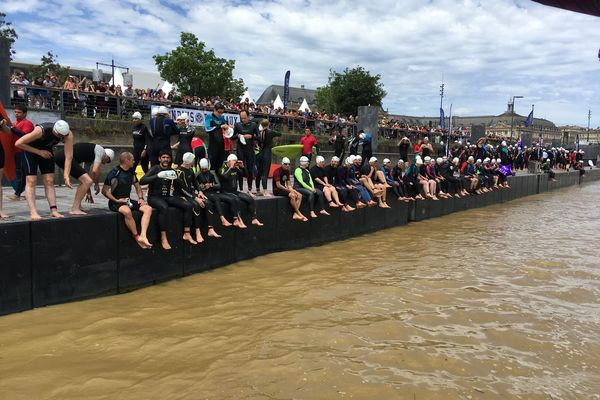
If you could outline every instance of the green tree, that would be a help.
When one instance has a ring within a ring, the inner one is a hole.
[[[380,75],[372,75],[362,67],[359,66],[351,69],[346,68],[341,74],[331,69],[327,85],[317,89],[315,97],[318,107],[323,111],[330,113],[338,113],[344,115],[356,115],[358,107],[368,105],[377,106],[381,106],[382,100],[387,94],[380,80]]]
[[[158,68],[161,78],[176,85],[180,92],[185,95],[197,95],[201,97],[209,97],[218,96],[224,98],[235,98],[241,96],[246,89],[243,80],[234,78],[233,73],[235,61],[217,57],[212,49],[207,51],[204,42],[200,41],[194,34],[187,32],[182,32],[180,38],[180,45],[172,51],[161,55],[154,55],[153,58]]]
[[[10,60],[12,60],[12,56],[16,53],[12,47],[18,36],[14,28],[12,28],[12,23],[5,20],[6,14],[1,12],[0,13],[0,40],[4,39],[9,42],[10,53],[9,54]]]
[[[40,60],[40,65],[31,67],[30,70],[30,75],[32,79],[36,77],[42,77],[48,74],[55,74],[59,78],[59,82],[64,82],[71,73],[70,67],[65,67],[61,66],[57,59],[59,57],[48,50],[47,54],[42,56]]]

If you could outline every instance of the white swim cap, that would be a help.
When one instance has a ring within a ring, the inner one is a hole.
[[[286,157],[283,157],[282,162],[282,164],[290,164],[290,159]]]
[[[340,160],[340,158],[336,156],[334,156],[331,158],[331,162],[337,161],[338,163]]]
[[[186,122],[189,118],[189,115],[187,113],[183,113],[176,117],[178,118],[175,119],[180,120],[186,120]]]
[[[399,159],[398,162],[398,164],[404,164],[404,161],[401,159]]]
[[[104,149],[105,155],[108,156],[109,160],[109,162],[112,162],[114,160],[115,156],[115,152],[111,149]]]
[[[224,137],[229,138],[231,138],[232,137],[234,133],[234,129],[230,127],[224,132]]]
[[[376,157],[372,157],[369,159],[369,163],[373,162],[377,162],[377,158]]]
[[[438,157],[436,160],[437,163],[440,164],[444,161],[443,160],[441,157]]]
[[[302,156],[301,158],[300,156],[299,162],[300,160],[300,164],[308,164],[309,162],[309,161],[308,157],[304,156]]]
[[[69,126],[67,122],[63,120],[59,120],[57,121],[56,121],[53,127],[53,132],[62,136],[66,136],[68,135],[70,130]]]
[[[316,163],[320,163],[325,161],[324,157],[323,157],[319,155],[316,158]]]
[[[237,161],[238,159],[236,155],[234,154],[230,154],[227,158],[228,163],[230,161]]]
[[[424,159],[425,162],[429,162],[431,159],[432,158],[428,156],[427,155]]]
[[[140,119],[140,120],[142,119],[142,115],[141,113],[136,111],[136,112],[133,113],[132,118],[133,119]]]
[[[182,158],[182,161],[185,163],[193,163],[194,159],[195,159],[195,155],[194,154],[190,152],[185,152]]]
[[[391,162],[388,158],[384,158],[383,160],[383,164],[389,164]]]
[[[177,174],[175,171],[171,170],[166,170],[164,171],[160,171],[157,175],[159,178],[173,180],[177,179]]]
[[[199,163],[201,169],[208,169],[209,167],[209,163],[208,159],[204,158],[202,158]]]

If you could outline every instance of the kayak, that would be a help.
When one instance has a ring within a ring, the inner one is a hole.
[[[299,144],[294,144],[290,145],[283,145],[277,146],[272,148],[272,153],[280,157],[287,157],[291,159],[295,159],[301,157],[303,145]]]

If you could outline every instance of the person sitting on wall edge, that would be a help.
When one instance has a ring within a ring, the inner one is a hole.
[[[241,216],[239,204],[245,203],[252,220],[251,221],[252,225],[263,226],[257,217],[255,199],[246,193],[238,191],[239,180],[246,176],[247,172],[245,169],[243,161],[238,160],[236,154],[230,154],[219,170],[219,177],[221,181],[221,192],[237,200],[238,207],[236,210],[237,218],[242,224],[244,228],[246,227],[243,223]]]
[[[302,199],[302,195],[296,190],[292,186],[290,178],[290,161],[288,157],[283,157],[281,166],[276,169],[273,173],[273,193],[275,196],[288,197],[290,200],[290,205],[294,211],[292,219],[305,222],[309,219],[303,215],[300,210]]]
[[[144,200],[142,190],[134,170],[135,159],[132,153],[128,152],[120,153],[119,164],[108,173],[102,188],[102,193],[109,201],[108,206],[111,211],[118,212],[123,215],[125,224],[128,229],[139,246],[144,249],[152,248],[152,244],[147,240],[147,231],[150,221],[153,209]],[[140,235],[138,233],[135,221],[131,211],[140,211],[142,214]],[[138,199],[138,201],[130,199],[131,187],[134,185]]]
[[[195,234],[195,240],[199,243],[205,242],[200,230],[203,216],[206,219],[208,226],[207,236],[215,238],[221,237],[214,229],[214,208],[213,204],[202,192],[200,186],[192,169],[195,156],[190,152],[186,152],[181,157],[181,164],[175,169],[178,179],[174,181],[174,190],[173,195],[189,203],[192,207],[192,229]]]

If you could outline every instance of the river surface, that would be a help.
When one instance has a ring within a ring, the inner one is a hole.
[[[600,184],[591,184],[417,223],[318,247],[269,255],[123,295],[48,307],[0,318],[0,399],[419,399],[600,399]]]

